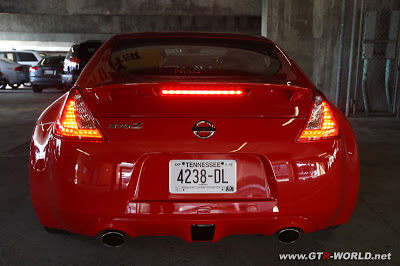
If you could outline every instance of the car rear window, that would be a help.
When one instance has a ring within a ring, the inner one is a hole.
[[[71,47],[66,56],[66,59],[70,59],[74,57],[76,57],[82,60],[89,59],[90,59],[102,44],[103,43],[97,42],[85,42],[87,43],[83,43],[71,46]]]
[[[113,69],[122,74],[131,75],[190,75],[213,76],[266,76],[273,75],[281,68],[281,64],[273,48],[269,43],[257,41],[235,39],[213,38],[189,38],[157,38],[127,39],[115,41],[109,63]]]
[[[47,57],[43,59],[42,59],[39,64],[40,65],[58,65],[56,64],[62,65],[64,61],[64,58],[62,57]]]
[[[18,53],[19,59],[19,61],[25,62],[28,61],[37,61],[37,59],[32,53],[28,53],[20,52]]]
[[[100,43],[92,43],[88,44],[84,44],[80,45],[79,49],[77,54],[78,58],[84,59],[88,59],[92,57],[93,55],[102,44]]]

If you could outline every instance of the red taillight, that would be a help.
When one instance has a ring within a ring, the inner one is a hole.
[[[29,68],[29,72],[34,72],[38,70],[39,68],[35,66]]]
[[[56,124],[55,133],[60,136],[69,137],[80,139],[104,140],[104,138],[101,132],[98,128],[95,121],[86,104],[82,96],[78,91],[79,90],[73,89],[70,93],[62,112],[61,115]]]
[[[322,96],[317,94],[315,97],[312,110],[305,127],[299,136],[298,141],[312,141],[332,138],[338,136],[339,132],[337,123],[335,119],[332,111],[328,103],[324,100]]]
[[[15,68],[14,71],[23,71],[23,67],[21,66],[19,66]]]
[[[193,95],[210,96],[235,96],[244,95],[244,91],[241,89],[237,87],[219,87],[211,89],[210,90],[209,86],[201,87],[203,86],[179,86],[177,87],[163,87],[160,92],[161,95]]]
[[[70,62],[76,63],[80,63],[82,60],[76,57],[74,57],[70,59]]]

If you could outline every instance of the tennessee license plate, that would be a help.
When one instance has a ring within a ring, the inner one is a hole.
[[[235,160],[169,160],[169,192],[175,194],[186,194],[209,193],[235,193],[237,189],[237,169]]]

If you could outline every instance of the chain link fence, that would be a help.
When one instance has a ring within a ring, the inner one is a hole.
[[[345,88],[346,94],[342,90],[341,103],[347,102],[350,108],[346,108],[346,114],[353,113],[353,115],[399,115],[399,85],[400,47],[399,43],[400,37],[400,0],[358,0],[349,1],[343,0],[345,5],[344,32],[342,70],[342,75],[349,73],[348,77],[352,80],[341,79],[339,84],[341,88]],[[350,64],[347,60],[353,55],[354,63]],[[353,70],[349,71],[349,64]],[[355,7],[357,10],[353,13]],[[351,51],[353,46],[353,54]],[[341,109],[345,109],[343,105]]]

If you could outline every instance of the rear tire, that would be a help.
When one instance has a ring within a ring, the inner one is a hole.
[[[4,80],[0,82],[0,89],[6,89],[6,87],[8,83],[8,81],[6,80]]]
[[[43,89],[40,87],[36,86],[32,86],[32,88],[33,92],[38,93],[42,92]]]

